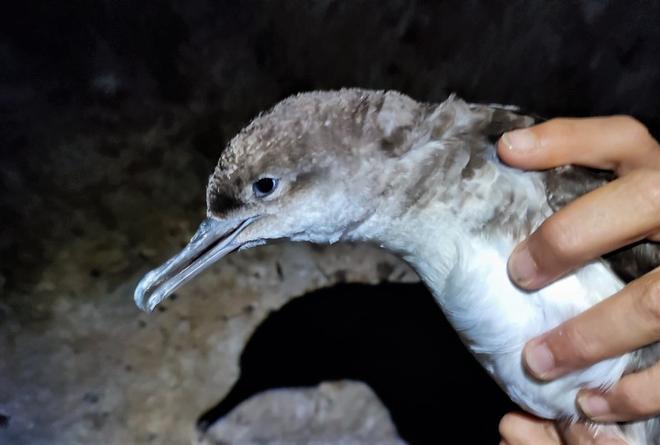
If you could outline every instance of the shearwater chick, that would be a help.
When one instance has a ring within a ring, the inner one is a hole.
[[[568,167],[544,172],[522,172],[499,163],[492,141],[506,130],[531,125],[534,119],[514,113],[511,108],[470,104],[453,97],[440,104],[422,104],[396,92],[349,89],[339,91],[305,93],[284,100],[241,131],[222,153],[207,188],[208,217],[183,251],[141,279],[134,296],[138,306],[149,311],[183,283],[226,254],[277,239],[323,243],[354,241],[374,243],[399,255],[416,270],[470,350],[509,396],[523,408],[543,418],[579,419],[574,397],[581,387],[609,387],[626,372],[652,365],[660,356],[658,344],[605,361],[550,382],[540,382],[529,376],[522,365],[521,352],[525,342],[620,290],[624,284],[603,261],[595,261],[551,285],[533,293],[514,287],[507,275],[506,261],[514,246],[550,215],[554,209],[605,180]],[[598,430],[621,435],[631,444],[660,444],[660,421],[656,418],[640,422],[593,426]],[[659,252],[641,245],[620,261],[630,275],[660,263]]]

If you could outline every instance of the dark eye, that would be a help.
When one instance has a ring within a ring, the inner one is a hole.
[[[276,188],[278,183],[277,179],[273,178],[262,178],[253,183],[253,190],[254,194],[257,198],[261,198],[266,196],[272,193]]]

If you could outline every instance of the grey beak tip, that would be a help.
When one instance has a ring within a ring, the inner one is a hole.
[[[139,301],[137,297],[135,299],[135,303],[136,305],[140,310],[148,313],[152,311],[153,309],[151,306],[146,303],[147,302]]]
[[[150,313],[154,311],[155,307],[159,304],[157,301],[148,301],[143,310],[146,312]]]
[[[153,312],[158,303],[147,300],[142,299],[142,296],[138,296],[137,293],[134,298],[134,301],[136,305],[140,310],[145,312],[148,313]]]
[[[174,290],[195,276],[211,264],[227,254],[242,246],[233,242],[244,228],[254,221],[257,216],[241,221],[224,221],[208,218],[202,222],[198,230],[186,247],[180,252],[162,265],[144,275],[137,285],[134,294],[134,303],[142,310],[146,312],[152,312],[157,305],[174,292]]]
[[[136,291],[135,295],[134,296],[134,301],[137,307],[141,310],[145,312],[150,312],[150,308],[149,307],[143,299],[143,296]]]
[[[155,276],[155,272],[151,271],[144,276],[140,281],[136,287],[134,294],[134,301],[137,307],[141,310],[147,312],[151,312],[155,307],[157,303],[153,301],[153,298],[148,297],[148,291],[153,284]]]

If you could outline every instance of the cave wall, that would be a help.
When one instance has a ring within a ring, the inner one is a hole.
[[[191,235],[204,212],[204,184],[223,146],[252,116],[297,91],[353,86],[399,90],[419,100],[439,101],[452,91],[470,101],[514,104],[542,116],[629,113],[643,120],[657,137],[660,126],[657,100],[660,95],[660,3],[645,1],[379,1],[375,0],[209,1],[107,1],[27,2],[7,6],[0,19],[0,413],[10,419],[0,425],[0,442],[13,444],[140,443],[179,443],[191,440],[194,418],[223,394],[235,379],[241,346],[261,319],[293,296],[337,281],[415,280],[408,270],[395,259],[379,251],[355,246],[321,249],[304,246],[270,246],[239,254],[185,289],[162,313],[142,314],[132,305],[131,292],[139,276],[174,252]]]

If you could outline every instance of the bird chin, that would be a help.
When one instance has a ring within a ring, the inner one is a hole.
[[[147,273],[138,284],[134,294],[134,301],[139,308],[145,311],[151,311],[161,302],[181,286],[219,259],[247,245],[251,241],[247,240],[240,242],[237,238],[242,231],[258,218],[256,216],[243,220],[231,221],[208,218],[201,223],[197,231],[188,244],[184,249],[161,266]]]

